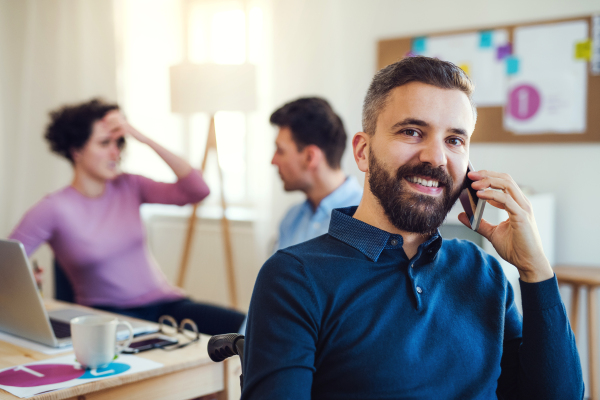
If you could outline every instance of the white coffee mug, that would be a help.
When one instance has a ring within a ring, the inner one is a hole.
[[[75,355],[77,360],[83,367],[90,368],[97,368],[102,367],[108,364],[114,359],[115,355],[127,348],[133,339],[133,328],[129,322],[119,320],[115,317],[110,316],[92,315],[88,315],[75,318],[70,321],[72,339]],[[129,329],[129,336],[123,343],[117,343],[117,326],[121,324],[124,325]]]

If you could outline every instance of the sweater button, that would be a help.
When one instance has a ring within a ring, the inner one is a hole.
[[[416,289],[417,293],[420,294],[422,293],[422,290],[420,286],[417,286]]]
[[[398,240],[396,239],[392,239],[390,243],[391,243],[392,246],[396,246],[398,244]]]

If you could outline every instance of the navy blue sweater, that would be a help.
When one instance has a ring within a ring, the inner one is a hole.
[[[524,319],[516,309],[512,290],[498,261],[470,242],[458,240],[443,241],[438,233],[420,246],[416,255],[410,261],[402,249],[402,237],[381,230],[352,218],[356,207],[333,211],[329,234],[277,252],[262,267],[253,292],[246,331],[243,399],[494,399],[582,399],[584,391],[580,363],[573,336],[555,278],[535,284],[521,283]]]

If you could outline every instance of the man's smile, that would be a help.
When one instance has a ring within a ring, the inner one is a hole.
[[[405,178],[411,188],[421,193],[436,196],[442,193],[444,185],[437,180],[430,178],[415,176],[409,176]]]

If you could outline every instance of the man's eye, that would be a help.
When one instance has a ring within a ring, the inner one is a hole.
[[[408,129],[404,131],[404,134],[408,136],[415,137],[415,136],[419,136],[419,132],[415,130],[411,129]]]
[[[452,138],[448,139],[448,142],[453,145],[458,146],[462,145],[463,143],[463,141],[461,139],[457,138]]]
[[[110,140],[104,140],[99,143],[103,146],[108,146],[110,144]]]

